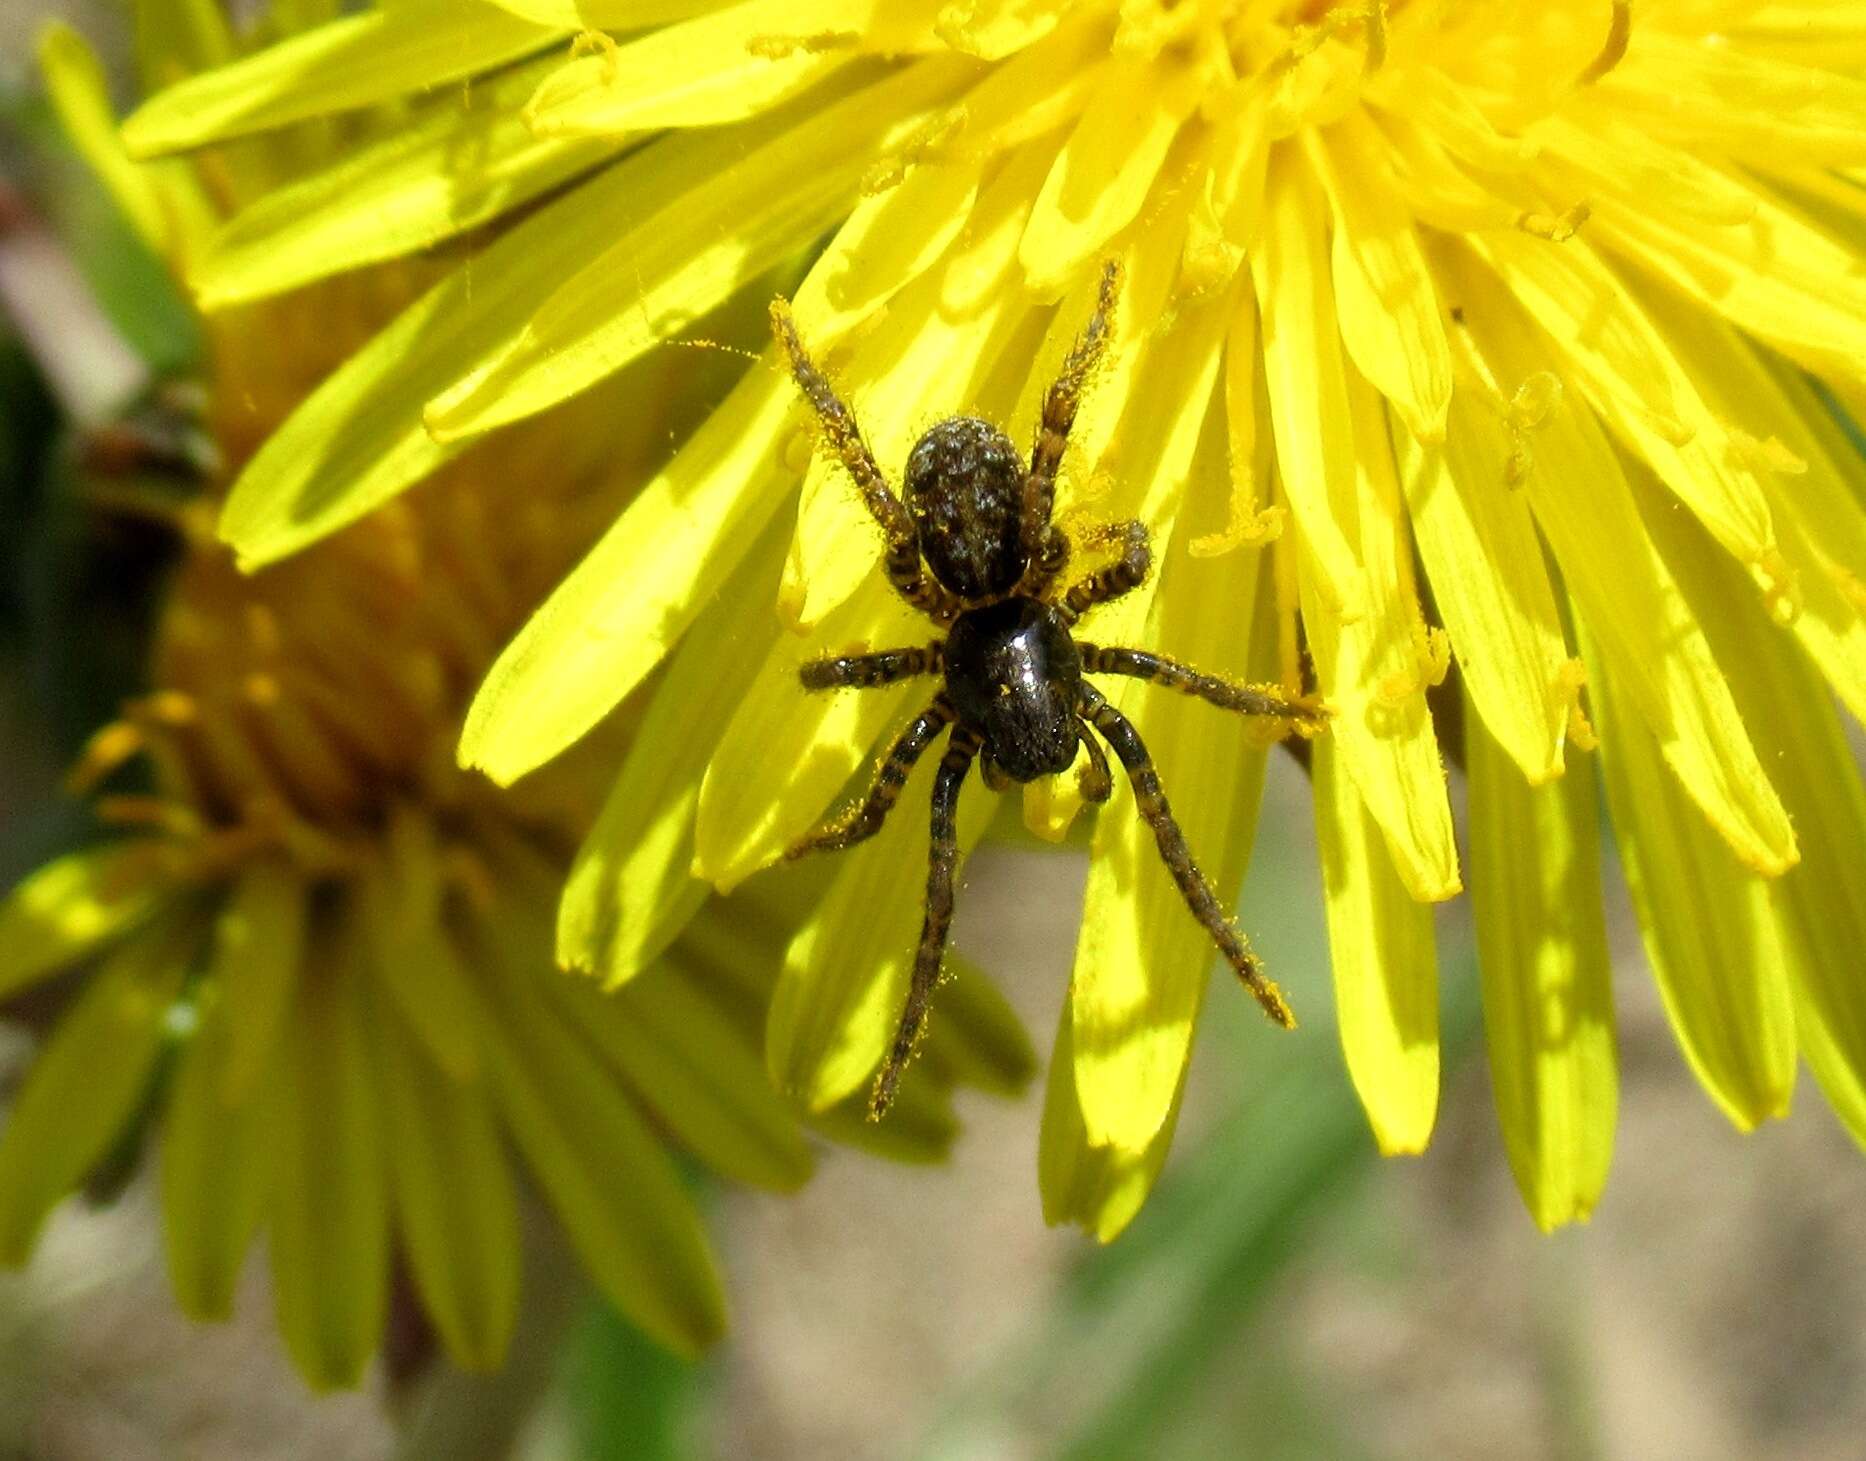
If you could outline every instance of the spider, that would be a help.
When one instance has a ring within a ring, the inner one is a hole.
[[[1028,468],[1001,429],[964,415],[940,421],[925,432],[909,453],[902,496],[890,489],[849,411],[806,350],[783,298],[770,307],[775,335],[826,437],[886,536],[885,571],[893,590],[947,633],[933,644],[816,659],[800,667],[805,690],[878,687],[912,677],[943,676],[943,689],[895,738],[863,799],[787,849],[789,858],[850,847],[877,833],[919,758],[951,727],[932,792],[931,851],[922,930],[903,1012],[869,1100],[871,1120],[886,1113],[923,1030],[949,935],[957,858],[955,812],[962,782],[975,762],[993,791],[1067,771],[1083,752],[1078,778],[1085,801],[1100,806],[1112,795],[1110,767],[1092,731],[1105,738],[1126,770],[1139,810],[1192,913],[1272,1021],[1290,1028],[1294,1017],[1193,859],[1142,739],[1132,724],[1083,675],[1127,675],[1167,685],[1228,709],[1315,727],[1325,714],[1316,702],[1208,675],[1157,654],[1078,641],[1071,632],[1084,613],[1141,585],[1152,563],[1147,531],[1138,520],[1108,525],[1091,534],[1085,546],[1118,549],[1115,560],[1061,588],[1072,545],[1051,519],[1057,473],[1086,381],[1106,349],[1119,282],[1118,266],[1104,268],[1096,310],[1048,390]]]

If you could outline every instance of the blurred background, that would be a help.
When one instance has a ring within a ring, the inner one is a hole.
[[[0,1458],[286,1457],[911,1458],[1185,1457],[1340,1458],[1859,1458],[1866,1419],[1866,1163],[1812,1090],[1792,1120],[1740,1137],[1695,1087],[1666,1026],[1607,847],[1622,1085],[1615,1172],[1592,1224],[1544,1238],[1525,1215],[1508,1172],[1488,1088],[1466,903],[1443,909],[1438,929],[1446,1061],[1439,1130],[1425,1158],[1382,1163],[1353,1096],[1328,1021],[1328,968],[1307,787],[1299,765],[1275,758],[1241,920],[1306,1017],[1298,1037],[1276,1040],[1226,978],[1207,1005],[1174,1158],[1144,1214],[1111,1249],[1043,1226],[1035,1183],[1039,1102],[963,1097],[964,1132],[947,1167],[908,1170],[825,1149],[818,1178],[798,1197],[709,1195],[733,1308],[733,1337],[697,1369],[664,1357],[588,1295],[543,1230],[531,1246],[524,1330],[506,1375],[409,1374],[390,1360],[360,1394],[311,1398],[283,1359],[259,1257],[231,1325],[199,1329],[178,1317],[167,1292],[147,1174],[107,1205],[62,1207],[28,1270],[0,1275]],[[58,785],[81,740],[135,683],[143,623],[163,566],[163,535],[76,492],[83,382],[127,380],[189,359],[188,315],[61,146],[34,93],[29,59],[37,24],[54,11],[119,55],[124,17],[114,5],[0,0],[0,299],[0,616],[0,887],[70,842],[82,816]],[[1045,1048],[1068,975],[1080,905],[1082,855],[1000,841],[969,865],[955,942],[1000,982]],[[19,300],[61,319],[40,251],[55,244],[118,325],[129,350],[70,329],[29,349]],[[0,1109],[31,1051],[31,1009],[0,1020]]]

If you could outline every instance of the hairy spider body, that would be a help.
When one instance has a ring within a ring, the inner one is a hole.
[[[975,760],[993,790],[1067,771],[1084,754],[1080,783],[1086,801],[1106,803],[1113,785],[1097,734],[1114,750],[1133,787],[1136,804],[1190,910],[1273,1022],[1289,1027],[1294,1018],[1190,854],[1139,732],[1084,676],[1110,674],[1150,679],[1238,712],[1315,726],[1323,713],[1315,703],[1271,687],[1236,684],[1145,651],[1097,646],[1076,641],[1072,629],[1081,615],[1143,582],[1151,561],[1146,531],[1137,521],[1110,525],[1079,546],[1116,549],[1115,559],[1058,592],[1072,546],[1051,520],[1055,478],[1086,380],[1106,347],[1119,276],[1112,263],[1104,270],[1097,309],[1048,391],[1028,468],[1002,430],[972,417],[954,417],[930,427],[909,453],[902,498],[895,496],[872,458],[850,412],[809,357],[783,300],[772,304],[773,326],[795,379],[888,541],[883,565],[894,590],[948,632],[934,644],[814,660],[800,669],[805,689],[870,688],[912,677],[943,675],[943,689],[895,738],[862,801],[790,848],[790,857],[851,846],[878,832],[920,756],[950,729],[933,787],[929,871],[921,936],[900,1021],[870,1098],[871,1119],[884,1114],[922,1034],[950,928],[957,860],[955,816],[959,791]]]

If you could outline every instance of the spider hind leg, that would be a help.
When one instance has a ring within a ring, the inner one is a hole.
[[[861,842],[877,833],[899,796],[917,760],[955,717],[950,703],[942,692],[933,702],[902,730],[878,767],[868,791],[862,801],[793,844],[785,854],[787,860],[795,860],[815,852],[840,850]]]
[[[1127,771],[1139,811],[1152,830],[1162,858],[1195,917],[1206,930],[1236,974],[1273,1022],[1288,1029],[1296,1023],[1288,1004],[1221,905],[1211,885],[1197,865],[1176,822],[1147,749],[1132,723],[1090,686],[1082,686],[1083,709],[1091,723],[1106,738]]]
[[[869,1120],[880,1120],[894,1100],[902,1074],[913,1057],[924,1031],[932,993],[937,984],[952,919],[957,858],[956,810],[960,789],[981,744],[976,734],[962,728],[955,733],[939,767],[932,795],[929,870],[922,930],[911,974],[907,997],[894,1038],[870,1096]]]

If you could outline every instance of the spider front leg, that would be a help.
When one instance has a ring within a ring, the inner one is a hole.
[[[961,786],[982,743],[975,733],[963,727],[956,731],[939,767],[932,795],[930,859],[923,924],[906,1001],[897,1030],[872,1092],[869,1107],[870,1120],[880,1120],[894,1100],[902,1074],[914,1053],[924,1030],[931,994],[937,983],[952,916],[957,858],[956,809]]]
[[[800,667],[800,680],[805,690],[818,691],[840,688],[876,688],[907,678],[941,673],[943,640],[930,645],[887,650],[865,654],[827,657],[807,662]]]
[[[1288,1029],[1296,1023],[1287,1003],[1220,904],[1214,890],[1193,859],[1165,795],[1145,744],[1131,723],[1092,687],[1084,684],[1081,691],[1083,713],[1110,743],[1127,772],[1141,816],[1152,829],[1161,855],[1195,917],[1208,932],[1227,961],[1272,1021]]]
[[[840,850],[865,840],[880,830],[887,814],[892,808],[918,759],[956,715],[943,691],[926,709],[903,729],[878,767],[869,790],[861,802],[792,845],[785,854],[787,860],[795,860],[814,852]]]
[[[1078,719],[1079,741],[1087,762],[1078,772],[1078,786],[1085,802],[1097,806],[1105,804],[1112,796],[1112,779],[1105,755],[1086,723]]]
[[[1120,281],[1120,266],[1111,259],[1103,268],[1096,310],[1066,358],[1058,376],[1046,392],[1029,470],[1025,477],[1019,535],[1030,565],[1019,592],[1039,598],[1067,562],[1070,545],[1051,521],[1057,475],[1088,379],[1105,352],[1111,331],[1113,311]]]
[[[795,381],[814,411],[831,446],[857,486],[867,508],[886,534],[885,570],[890,583],[906,602],[943,624],[956,617],[961,608],[959,600],[930,576],[922,565],[917,531],[904,503],[892,492],[862,437],[853,415],[809,356],[801,340],[787,301],[774,299],[770,308],[773,329]]]
[[[1115,674],[1148,680],[1193,695],[1217,706],[1249,715],[1291,720],[1310,730],[1321,729],[1327,714],[1314,699],[1289,697],[1277,686],[1240,684],[1204,673],[1166,657],[1134,649],[1104,647],[1077,641],[1085,673]]]
[[[1151,552],[1148,534],[1144,525],[1136,520],[1103,526],[1088,542],[1097,546],[1107,541],[1120,545],[1120,555],[1115,561],[1086,576],[1071,586],[1063,597],[1061,606],[1067,620],[1072,623],[1093,607],[1120,597],[1144,582],[1151,565]]]

